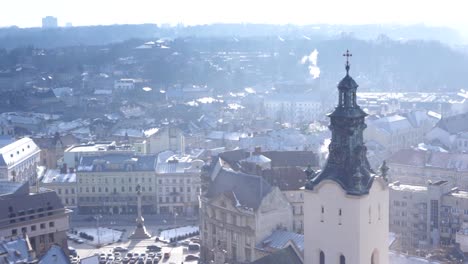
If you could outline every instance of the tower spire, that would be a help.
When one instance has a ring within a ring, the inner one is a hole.
[[[347,193],[353,195],[360,195],[367,194],[372,184],[374,172],[372,170],[367,159],[367,149],[364,143],[363,136],[363,132],[366,127],[365,120],[366,114],[357,103],[356,94],[358,85],[349,74],[350,65],[349,58],[353,55],[346,49],[346,53],[342,55],[346,58],[346,76],[338,83],[339,97],[338,104],[334,111],[328,115],[330,119],[330,123],[329,127],[332,133],[331,142],[329,146],[329,155],[326,164],[321,173],[308,182],[306,188],[311,190],[319,183],[323,180],[327,179],[335,181],[340,184]]]
[[[346,75],[349,75],[350,66],[349,62],[349,58],[353,56],[352,55],[349,51],[350,50],[346,50],[346,53],[343,54],[344,57],[346,57],[346,62],[345,67],[346,71]]]

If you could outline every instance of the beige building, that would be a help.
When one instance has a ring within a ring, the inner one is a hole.
[[[2,213],[0,217],[0,237],[13,239],[26,234],[29,238],[31,245],[37,256],[41,256],[54,244],[59,244],[62,248],[67,249],[67,238],[66,233],[69,227],[68,211],[65,209],[56,193],[50,190],[42,190],[37,193],[29,193],[29,183],[1,182],[0,201],[0,210]]]
[[[390,185],[390,230],[398,235],[396,246],[403,250],[413,252],[417,249],[424,249],[428,250],[442,246],[446,246],[453,245],[456,241],[457,235],[463,233],[463,224],[468,221],[468,192],[453,188],[453,185],[446,181],[439,181],[437,182],[430,182],[426,185],[420,186],[403,184],[396,182]]]
[[[78,209],[80,213],[127,214],[136,214],[137,199],[136,192],[137,185],[141,185],[143,213],[174,214],[192,216],[198,214],[198,195],[200,191],[200,175],[204,162],[187,155],[176,155],[172,152],[167,151],[156,155],[136,155],[124,153],[116,153],[104,155],[92,156],[87,155],[82,157],[76,171]]]
[[[270,185],[260,176],[250,175],[220,168],[219,170],[214,170],[209,178],[207,190],[200,199],[200,226],[201,256],[204,261],[213,260],[213,248],[219,247],[226,251],[226,259],[231,263],[247,263],[255,260],[265,255],[255,252],[255,246],[277,229],[292,231],[293,216],[291,206],[280,190]]]
[[[198,214],[199,207],[198,202],[198,197],[200,193],[201,185],[201,170],[204,165],[204,161],[198,159],[194,159],[187,155],[177,155],[170,151],[166,151],[159,154],[157,158],[155,171],[157,182],[157,193],[158,197],[157,206],[157,213],[168,214],[188,215],[189,216]]]
[[[135,214],[137,211],[137,199],[136,190],[138,185],[141,185],[142,199],[142,209],[144,213],[151,213],[157,211],[157,181],[155,175],[155,155],[136,156],[129,154],[120,153],[95,156],[83,156],[76,171],[78,208],[79,213],[83,213],[123,214]]]
[[[0,179],[19,182],[24,182],[28,181],[31,185],[35,184],[37,175],[36,170],[40,160],[40,149],[31,138],[22,138],[12,143],[2,147],[0,150]]]

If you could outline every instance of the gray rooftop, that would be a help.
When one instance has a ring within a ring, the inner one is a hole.
[[[286,247],[288,242],[291,241],[295,244],[300,251],[304,252],[304,235],[292,232],[280,230],[275,230],[272,234],[264,239],[256,245],[256,249],[268,251],[272,249],[282,249]]]
[[[60,247],[56,245],[52,245],[46,253],[39,261],[38,263],[41,264],[68,264],[70,263],[70,259],[68,257]]]
[[[27,241],[23,238],[19,238],[11,241],[4,241],[0,242],[0,255],[4,256],[0,261],[0,263],[27,263],[33,260],[29,253],[29,249]]]
[[[238,206],[246,207],[254,209],[257,209],[266,195],[270,192],[272,188],[262,177],[221,169],[215,179],[208,188],[207,197],[214,197],[224,193],[228,195],[232,195]]]

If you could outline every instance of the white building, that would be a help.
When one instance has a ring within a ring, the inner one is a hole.
[[[346,65],[347,75],[338,83],[339,95],[339,104],[330,115],[330,128],[332,132],[332,138],[329,148],[330,152],[325,167],[307,183],[304,195],[304,229],[305,241],[304,264],[347,263],[355,264],[370,263],[389,264],[388,247],[389,225],[389,195],[388,184],[386,180],[386,169],[382,169],[382,177],[375,175],[371,169],[366,156],[367,151],[363,141],[363,132],[365,128],[365,113],[356,102],[356,92],[358,85],[349,75],[349,64]]]
[[[36,181],[36,168],[40,161],[40,149],[31,138],[23,138],[5,146],[0,149],[0,179],[3,179],[11,181],[23,182],[28,181],[33,185]]]
[[[135,86],[135,80],[133,79],[119,79],[114,82],[114,90],[121,91],[129,91],[134,90]]]
[[[290,94],[282,93],[268,96],[264,100],[264,111],[266,116],[275,120],[279,120],[283,122],[288,122],[297,123],[314,121],[320,116],[322,104],[320,100],[311,96],[311,94]]]

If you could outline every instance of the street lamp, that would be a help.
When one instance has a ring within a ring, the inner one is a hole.
[[[177,212],[174,212],[174,220],[175,236],[175,245],[176,247],[178,242],[177,231],[177,226],[176,222],[177,216],[178,215]]]
[[[111,229],[112,235],[112,243],[114,243],[114,229],[113,228]],[[115,221],[111,221],[110,224],[112,228],[115,223],[116,225],[116,222]]]
[[[100,215],[96,215],[95,218],[97,222],[97,240],[98,238],[97,246],[99,247],[101,246],[100,239],[100,229],[99,222],[102,217],[102,215],[98,214]]]

